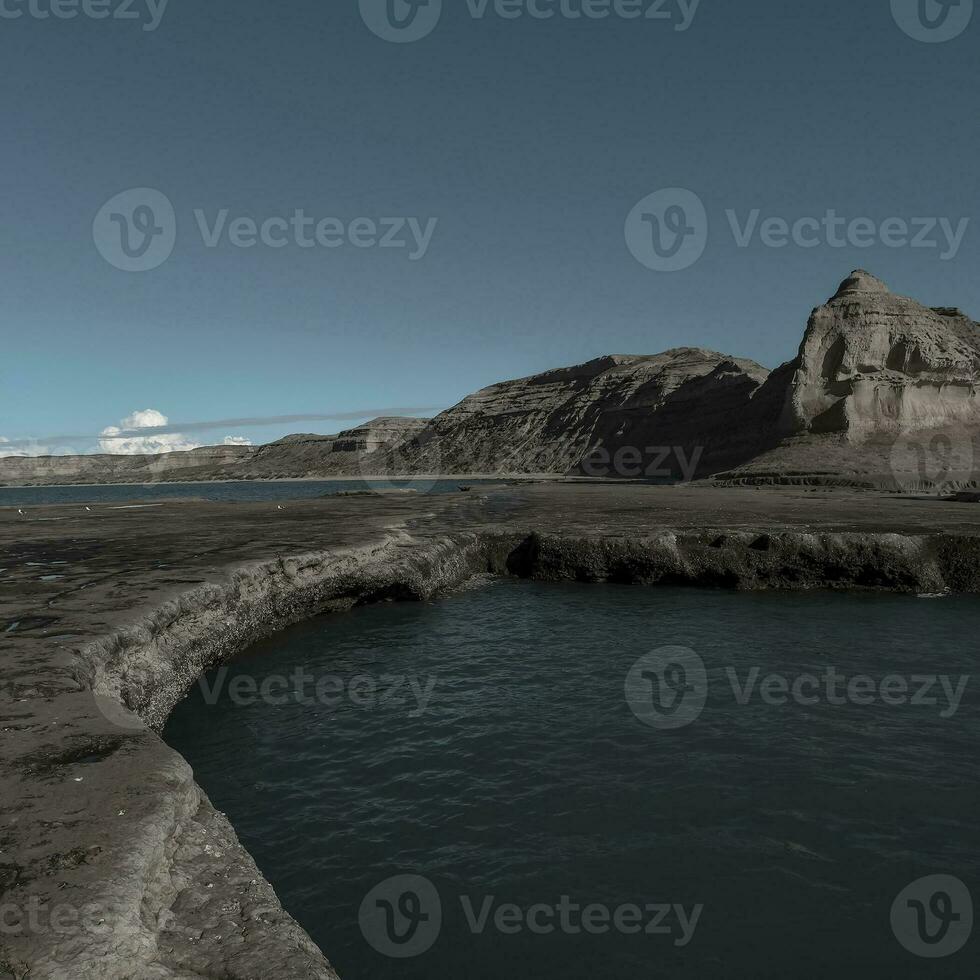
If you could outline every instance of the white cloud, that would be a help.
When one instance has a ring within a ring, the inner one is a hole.
[[[159,428],[169,426],[169,418],[154,408],[136,411],[120,421],[119,426],[109,426],[103,429],[99,443],[99,452],[117,455],[148,455],[188,451],[200,448],[205,444],[191,441],[185,434],[177,432],[166,433],[152,432],[144,436],[132,434],[132,430]],[[243,436],[225,436],[222,444],[228,446],[252,446],[252,441]]]
[[[15,457],[36,457],[70,455],[84,455],[94,452],[116,455],[150,455],[188,451],[199,448],[204,444],[192,441],[183,433],[163,432],[149,432],[145,435],[136,434],[133,430],[161,428],[169,425],[169,418],[155,409],[145,409],[134,412],[120,421],[119,426],[108,426],[102,430],[96,448],[84,448],[62,445],[58,446],[46,445],[28,438],[18,439],[14,444],[6,437],[0,436],[0,458]],[[252,440],[244,436],[226,435],[219,445],[249,447],[253,446]]]
[[[99,446],[100,452],[118,455],[156,454],[187,451],[199,448],[200,444],[189,441],[182,433],[151,433],[145,436],[130,435],[120,436],[123,431],[167,426],[169,422],[168,417],[154,409],[146,409],[135,412],[120,421],[120,426],[109,426],[102,431]]]

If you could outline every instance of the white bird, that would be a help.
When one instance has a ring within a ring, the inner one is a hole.
[[[24,515],[24,511],[22,509],[18,509],[17,513],[22,516]]]
[[[88,512],[90,512],[91,508],[87,506],[86,505],[85,510]]]
[[[277,509],[280,511],[282,511],[284,509],[282,505],[277,505]]]

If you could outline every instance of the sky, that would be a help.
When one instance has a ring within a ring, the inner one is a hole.
[[[774,366],[794,356],[808,316],[854,267],[868,268],[898,291],[932,305],[956,305],[980,320],[980,240],[976,58],[980,28],[971,0],[952,8],[923,0],[938,28],[918,21],[918,0],[432,0],[419,6],[383,0],[0,0],[0,56],[4,77],[0,116],[0,238],[3,290],[0,380],[0,452],[135,451],[234,441],[266,442],[293,431],[333,432],[385,411],[430,415],[486,385],[611,353],[653,353],[679,346],[707,347]]]

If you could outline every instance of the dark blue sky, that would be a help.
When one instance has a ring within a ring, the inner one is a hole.
[[[921,43],[901,31],[886,0],[702,0],[687,31],[677,31],[677,0],[663,4],[675,20],[474,18],[465,0],[448,0],[433,33],[415,43],[387,43],[365,27],[356,0],[170,0],[155,31],[127,19],[0,19],[2,145],[3,353],[0,359],[0,434],[11,440],[60,433],[97,433],[137,410],[153,408],[178,421],[352,411],[385,406],[447,406],[483,385],[608,353],[650,353],[682,345],[715,348],[774,366],[794,355],[807,316],[853,267],[865,266],[904,293],[980,315],[980,228],[974,226],[980,152],[976,111],[980,16],[948,43]],[[297,246],[206,247],[193,213],[264,220],[304,211],[313,218],[437,218],[429,248],[413,262],[407,248]],[[178,236],[171,257],[152,272],[124,272],[107,262],[93,242],[93,219],[110,197],[140,186],[157,190],[173,202]],[[686,188],[702,199],[708,220],[707,246],[699,261],[677,272],[650,271],[627,248],[623,224],[637,201],[662,188]],[[744,223],[755,208],[760,218],[872,218],[871,247],[737,245],[725,211]],[[919,217],[970,220],[958,249],[929,248],[887,247],[880,223]],[[218,441],[229,432],[262,442],[294,430],[332,431],[349,423],[322,422],[195,434],[196,441]],[[28,0],[1,0],[6,10],[27,9]]]

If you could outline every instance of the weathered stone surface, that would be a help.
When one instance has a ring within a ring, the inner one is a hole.
[[[347,453],[352,452],[369,454],[398,444],[416,435],[424,429],[429,420],[399,417],[382,417],[374,420],[366,425],[341,432],[334,441],[332,448],[333,453]]]
[[[980,326],[955,309],[930,309],[911,299],[893,294],[879,279],[860,269],[848,276],[832,299],[811,314],[797,359],[777,369],[755,395],[749,416],[766,436],[764,449],[726,478],[738,480],[780,480],[841,481],[902,489],[959,488],[976,484],[979,463],[980,403]]]
[[[212,446],[184,452],[149,455],[115,455],[105,454],[74,456],[26,457],[13,456],[0,458],[0,485],[17,486],[79,484],[107,484],[148,483],[167,480],[213,480],[234,479],[241,463],[249,460],[254,451],[250,447],[232,446]]]
[[[761,365],[699,348],[682,348],[651,356],[612,356],[483,389],[435,418],[421,434],[376,459],[379,466],[394,472],[445,473],[551,473],[582,472],[597,476],[621,476],[611,458],[622,446],[635,447],[644,458],[635,476],[654,461],[646,458],[646,446],[701,446],[702,472],[711,464],[718,468],[742,458],[730,434],[730,410],[745,403],[769,373]],[[608,451],[609,460],[583,469],[582,460],[593,450]]]
[[[17,486],[80,484],[104,484],[326,477],[337,475],[357,475],[361,458],[412,436],[424,428],[428,419],[386,417],[376,419],[360,427],[333,435],[295,434],[259,447],[224,446],[204,447],[195,450],[154,455],[98,455],[0,458],[0,485]]]
[[[871,437],[962,424],[980,425],[980,402],[977,390],[980,373],[980,326],[956,311],[937,311],[890,292],[880,280],[859,269],[843,282],[836,295],[811,315],[787,393],[783,424],[787,434],[840,432],[858,444]]]
[[[367,475],[572,473],[598,477],[690,479],[717,476],[725,482],[804,482],[888,487],[906,490],[980,486],[980,327],[955,308],[931,308],[892,293],[872,274],[857,269],[826,304],[812,311],[797,358],[770,372],[756,363],[697,348],[682,348],[655,355],[611,356],[482,389],[432,420],[382,418],[335,436],[299,435],[253,449],[225,447],[154,457],[77,457],[42,460],[0,460],[0,480],[6,484],[167,480],[306,478]]]
[[[154,734],[199,673],[237,653],[254,640],[308,616],[384,599],[424,599],[487,571],[539,579],[660,584],[708,584],[747,589],[835,587],[937,592],[947,589],[980,593],[980,534],[971,505],[870,493],[680,487],[538,485],[440,497],[331,498],[285,505],[177,503],[133,509],[68,506],[0,510],[0,733],[0,896],[5,928],[0,934],[0,973],[32,980],[285,980],[335,977],[328,963],[284,910],[223,817],[213,811],[186,764]],[[53,909],[86,912],[84,923],[50,928]]]

